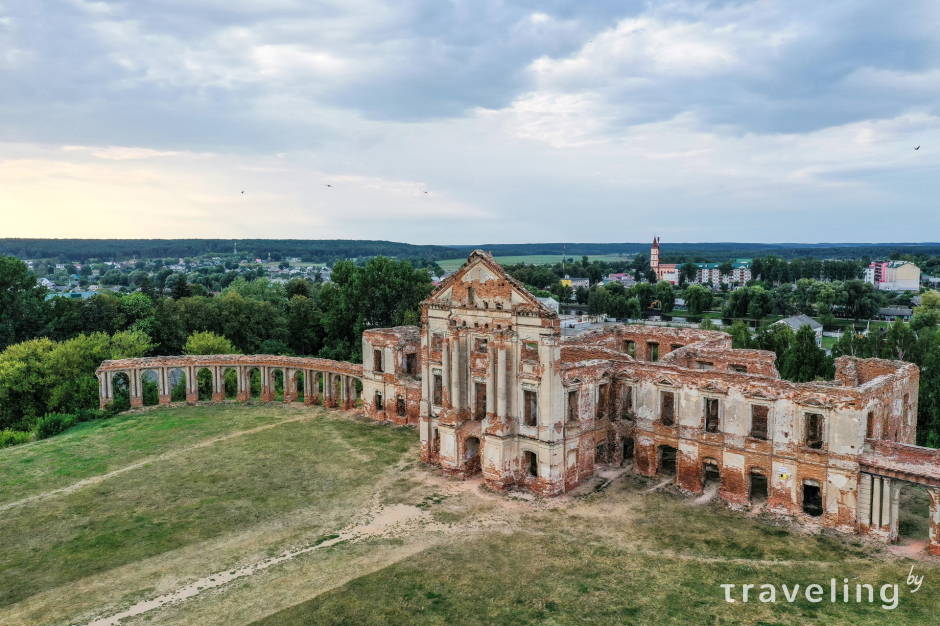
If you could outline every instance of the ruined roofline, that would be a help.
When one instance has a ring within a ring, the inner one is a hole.
[[[198,367],[211,367],[215,366],[230,367],[246,366],[251,367],[265,367],[305,369],[362,377],[362,365],[319,358],[293,357],[274,355],[258,355],[224,354],[221,355],[190,355],[147,357],[104,361],[96,371],[96,374],[107,371],[115,372],[138,369]]]
[[[563,343],[576,344],[589,344],[614,335],[634,335],[646,338],[672,339],[685,342],[689,345],[694,343],[717,342],[730,344],[731,338],[729,334],[719,331],[662,327],[655,327],[633,324],[629,325],[613,323],[598,329],[589,330],[574,336],[567,336],[562,338]]]
[[[396,327],[366,329],[363,333],[363,338],[367,340],[370,344],[374,345],[378,342],[390,347],[419,343],[421,338],[421,328],[416,326],[398,326]]]
[[[440,283],[420,305],[423,309],[428,308],[448,309],[453,308],[463,308],[474,311],[474,307],[457,306],[435,301],[437,297],[455,284],[476,261],[483,263],[486,267],[515,289],[527,300],[529,304],[519,304],[512,306],[508,312],[515,314],[532,315],[548,318],[557,318],[559,314],[541,302],[519,282],[510,276],[492,256],[480,249],[475,249],[468,257],[467,261],[453,274]]]

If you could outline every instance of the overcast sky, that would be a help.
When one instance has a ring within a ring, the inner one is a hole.
[[[440,244],[646,241],[659,234],[664,243],[698,241],[940,241],[940,5],[936,0],[700,2],[420,0],[261,1],[225,0],[131,0],[116,2],[0,0],[0,237],[179,237],[364,238]]]

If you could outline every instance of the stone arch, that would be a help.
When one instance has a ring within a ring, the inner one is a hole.
[[[213,370],[208,367],[198,367],[194,368],[197,386],[197,399],[203,401],[211,401],[213,397],[215,379]]]
[[[140,394],[142,398],[142,406],[151,406],[158,405],[160,401],[161,387],[161,372],[153,369],[145,369],[140,372],[140,381],[141,387]]]
[[[170,367],[167,371],[167,384],[170,390],[170,400],[173,402],[185,402],[187,394],[186,388],[187,386],[186,371],[181,367]]]
[[[293,391],[293,396],[292,401],[305,401],[306,395],[306,376],[305,371],[301,369],[292,370],[291,379],[291,388]]]
[[[123,370],[109,372],[109,382],[111,391],[110,400],[118,407],[130,407],[131,397],[132,393],[130,372]]]
[[[268,380],[265,382],[268,387],[268,400],[273,401],[284,400],[285,384],[285,369],[279,366],[275,366],[268,369]]]
[[[261,368],[257,366],[249,366],[245,374],[247,387],[247,398],[250,400],[262,400],[262,394],[263,386]]]
[[[222,378],[221,385],[224,399],[237,399],[239,390],[238,379],[238,372],[236,367],[232,366],[222,366],[221,371]]]
[[[475,436],[469,436],[464,438],[461,448],[462,455],[462,462],[467,476],[473,475],[480,472],[482,468],[481,459],[482,448],[480,438]]]

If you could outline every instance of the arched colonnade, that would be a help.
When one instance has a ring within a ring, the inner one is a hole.
[[[127,376],[131,406],[143,406],[143,381],[148,372],[155,374],[160,404],[169,404],[171,400],[171,380],[174,370],[180,370],[185,376],[186,402],[196,402],[199,396],[198,373],[205,368],[212,376],[212,401],[225,401],[225,372],[231,368],[236,372],[237,388],[236,400],[242,403],[251,399],[251,372],[256,369],[261,373],[260,402],[275,401],[275,374],[279,369],[283,375],[283,401],[294,402],[299,398],[298,374],[302,374],[305,392],[304,404],[319,404],[321,400],[320,386],[322,381],[322,402],[324,407],[340,407],[346,410],[357,407],[357,381],[362,379],[362,365],[325,359],[263,355],[206,355],[189,356],[151,357],[104,361],[96,372],[99,383],[100,406],[103,407],[114,400],[114,376],[122,373]]]

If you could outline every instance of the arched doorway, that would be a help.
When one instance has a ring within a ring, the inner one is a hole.
[[[465,471],[468,476],[481,472],[480,444],[480,440],[477,436],[467,437],[464,441],[464,465]]]
[[[140,374],[141,386],[141,393],[144,406],[154,406],[159,404],[159,377],[157,372],[153,370],[145,370]]]

